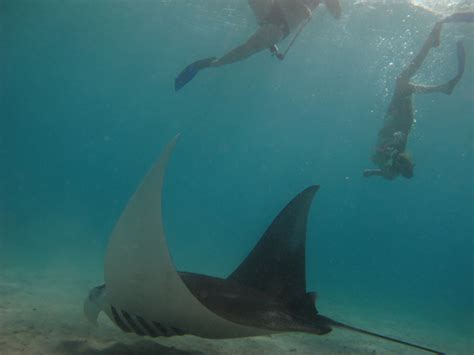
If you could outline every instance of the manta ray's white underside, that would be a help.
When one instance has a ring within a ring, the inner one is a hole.
[[[128,203],[111,235],[105,259],[106,306],[104,310],[113,319],[111,307],[125,311],[131,315],[141,317],[149,322],[155,321],[165,326],[178,328],[187,333],[209,338],[226,338],[251,336],[274,333],[274,331],[245,326],[229,321],[212,312],[195,298],[181,279],[171,259],[167,245],[162,220],[162,189],[166,167],[177,140],[177,135],[166,147],[158,161],[144,179]]]

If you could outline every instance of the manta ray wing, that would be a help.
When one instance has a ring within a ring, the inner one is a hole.
[[[142,333],[152,335],[148,328],[156,330],[151,326],[155,323],[169,328],[173,327],[183,333],[188,333],[210,338],[223,338],[249,336],[269,333],[267,331],[233,323],[215,314],[199,302],[190,292],[179,276],[169,254],[163,226],[161,205],[163,181],[166,167],[178,137],[175,137],[167,146],[156,164],[146,176],[128,203],[113,231],[109,241],[105,259],[105,268],[106,300],[110,307],[106,313],[125,331],[129,328],[138,334]]]
[[[183,279],[176,270],[169,253],[163,228],[161,203],[163,183],[166,167],[177,140],[176,136],[167,146],[158,161],[146,176],[128,203],[114,229],[110,238],[105,260],[105,284],[93,289],[84,303],[85,316],[94,323],[101,309],[125,332],[133,332],[139,335],[160,336],[180,335],[187,333],[209,338],[226,338],[252,336],[275,333],[282,331],[302,331],[318,334],[325,334],[335,327],[346,329],[438,354],[443,354],[435,350],[351,326],[320,315],[315,309],[313,295],[306,292],[305,264],[306,227],[310,206],[318,186],[311,186],[296,196],[277,216],[248,256],[227,279],[219,279],[197,274],[182,273]],[[213,291],[217,305],[214,313],[212,305],[205,306],[205,297],[200,300],[196,296],[202,291]],[[240,305],[245,317],[234,317],[236,312],[230,306]],[[272,327],[269,321],[283,320],[282,325]],[[229,290],[231,296],[238,296],[241,302],[229,301]],[[253,314],[259,311],[260,319]],[[188,286],[182,280],[187,278]],[[209,285],[202,290],[204,283]]]
[[[285,303],[291,303],[306,297],[306,255],[305,257],[307,223],[310,206],[319,186],[315,185],[307,188],[290,201],[272,222],[252,251],[227,279],[244,284],[249,287],[268,293]]]

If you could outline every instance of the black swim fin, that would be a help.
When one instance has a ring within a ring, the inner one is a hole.
[[[189,65],[176,77],[175,82],[175,91],[177,91],[184,87],[187,83],[191,81],[199,71],[210,66],[212,62],[217,58],[215,57],[210,57],[208,58],[199,60]]]
[[[465,49],[463,44],[462,41],[458,41],[457,44],[457,50],[458,68],[458,72],[456,76],[445,84],[444,83],[444,88],[443,92],[446,94],[451,95],[458,82],[459,82],[463,75],[465,68]]]
[[[465,53],[465,49],[463,44],[462,41],[458,41],[457,44],[457,48],[458,68],[458,74],[459,76],[463,74],[465,67],[465,57],[466,57]]]
[[[471,12],[463,12],[455,13],[447,17],[443,20],[442,19],[442,23],[455,22],[474,22],[474,11],[469,11]]]

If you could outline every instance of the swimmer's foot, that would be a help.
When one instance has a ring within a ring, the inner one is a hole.
[[[473,10],[468,12],[463,12],[455,13],[446,17],[442,22],[444,23],[455,22],[474,22],[474,14]]]
[[[200,70],[208,67],[212,65],[218,59],[215,57],[210,57],[205,59],[199,60],[193,64]]]
[[[175,91],[177,91],[184,87],[187,83],[191,81],[199,71],[206,68],[211,66],[216,60],[216,57],[210,57],[208,58],[202,59],[192,63],[179,73],[175,80]]]

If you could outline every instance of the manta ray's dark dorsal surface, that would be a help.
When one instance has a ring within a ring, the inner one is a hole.
[[[311,186],[293,198],[274,220],[254,248],[234,272],[225,279],[193,273],[177,271],[169,253],[163,225],[161,205],[164,176],[169,159],[177,140],[177,136],[166,147],[160,158],[144,178],[124,209],[110,236],[104,263],[104,276],[105,284],[92,289],[84,303],[85,316],[95,324],[100,312],[104,312],[123,331],[145,336],[170,336],[188,334],[209,338],[235,338],[294,331],[316,334],[327,334],[335,326],[432,352],[437,351],[349,326],[318,314],[314,302],[314,295],[306,292],[305,261],[306,227],[310,205],[319,186]]]
[[[325,334],[331,330],[330,325],[318,318],[314,302],[314,294],[306,294],[305,258],[306,230],[308,215],[312,200],[319,186],[311,186],[296,196],[276,217],[252,251],[234,272],[225,279],[190,273],[180,273],[181,278],[196,298],[212,311],[227,319],[242,324],[279,331],[298,330],[318,334]]]
[[[233,273],[227,279],[236,281],[258,290],[266,292],[285,302],[291,302],[297,300],[306,295],[306,247],[306,234],[308,215],[312,200],[319,186],[311,186],[296,196],[279,214],[273,221],[252,251]]]

